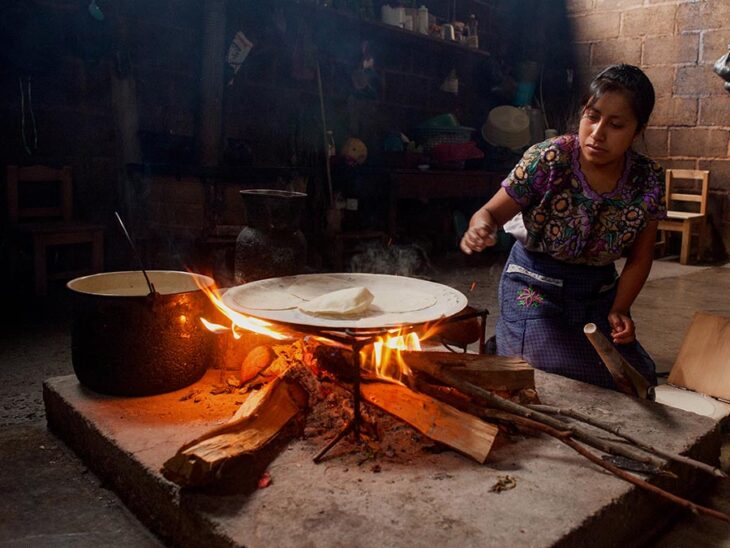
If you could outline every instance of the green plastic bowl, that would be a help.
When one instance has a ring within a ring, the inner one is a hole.
[[[435,129],[452,128],[456,128],[460,127],[459,121],[454,114],[446,113],[431,118],[423,122],[418,128],[430,128]]]

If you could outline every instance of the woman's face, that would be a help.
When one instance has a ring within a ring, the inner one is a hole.
[[[579,127],[579,140],[582,160],[586,161],[596,167],[606,167],[623,161],[623,156],[629,148],[638,132],[638,122],[634,114],[627,96],[623,93],[616,91],[610,91],[605,93],[591,105],[586,107],[582,114]]]

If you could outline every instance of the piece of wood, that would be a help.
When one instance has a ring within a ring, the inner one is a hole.
[[[690,389],[697,392],[730,401],[730,318],[703,312],[696,312],[691,324],[686,333],[668,380],[670,384]]]
[[[516,357],[446,352],[430,352],[402,351],[401,355],[405,363],[414,370],[423,370],[426,363],[438,368],[446,369],[460,378],[484,389],[510,391],[528,388],[535,388],[533,367],[523,360]]]
[[[183,445],[174,456],[163,464],[162,473],[168,479],[184,487],[209,485],[223,478],[223,470],[235,470],[235,479],[242,485],[251,485],[257,478],[279,451],[271,451],[271,447],[289,440],[293,432],[288,427],[299,418],[307,407],[308,394],[297,381],[287,377],[279,377],[250,396],[231,422],[216,428]]]
[[[482,464],[489,453],[499,431],[497,427],[431,397],[415,392],[404,386],[385,382],[368,382],[360,386],[363,399],[407,423],[432,440],[442,443],[472,458]]]
[[[646,399],[654,399],[650,394],[650,383],[635,369],[627,361],[611,343],[598,329],[594,323],[589,323],[584,325],[584,333],[596,351],[611,375],[618,388],[624,393]]]
[[[220,160],[223,120],[222,121],[223,103],[224,73],[226,26],[226,2],[222,0],[206,0],[202,11],[203,17],[201,22],[202,30],[202,39],[201,72],[199,93],[200,101],[200,112],[198,133],[199,137],[199,158],[202,166],[217,166]]]

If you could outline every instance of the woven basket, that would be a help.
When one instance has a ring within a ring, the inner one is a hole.
[[[462,127],[456,128],[418,128],[416,131],[416,139],[423,147],[424,153],[429,153],[436,145],[443,144],[459,144],[468,142],[474,129]]]

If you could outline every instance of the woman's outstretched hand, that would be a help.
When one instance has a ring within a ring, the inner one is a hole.
[[[635,325],[632,319],[626,313],[619,311],[611,311],[608,315],[608,321],[612,329],[611,334],[612,339],[615,344],[627,344],[633,342],[635,339]]]
[[[461,250],[465,253],[469,255],[475,252],[480,252],[487,247],[495,245],[497,241],[497,226],[488,210],[481,208],[471,217],[468,229],[463,236],[460,245]]]

